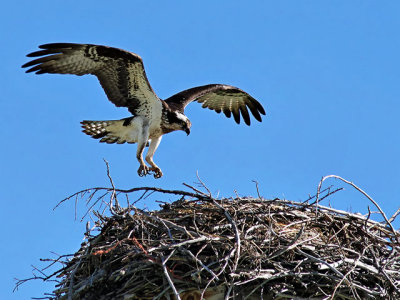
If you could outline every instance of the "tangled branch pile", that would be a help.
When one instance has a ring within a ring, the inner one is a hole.
[[[178,195],[180,199],[170,204],[164,204],[159,211],[146,212],[131,205],[110,217],[98,215],[100,232],[97,236],[91,237],[60,272],[58,276],[62,279],[53,296],[58,299],[180,299],[184,300],[215,299],[400,299],[400,233],[394,230],[390,223],[379,223],[361,215],[340,211],[314,204],[257,198],[215,199],[207,194],[146,188],[151,191],[165,192]],[[134,190],[124,191],[107,189],[111,193],[129,193]]]

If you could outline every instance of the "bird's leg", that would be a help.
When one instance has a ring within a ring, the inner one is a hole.
[[[162,137],[163,136],[159,136],[159,137],[152,139],[147,153],[145,158],[147,162],[151,165],[150,171],[153,171],[154,173],[154,178],[159,178],[163,176],[163,174],[160,168],[154,163],[153,158],[155,152],[161,141]]]
[[[140,165],[138,171],[137,170],[138,175],[142,177],[147,175],[149,171],[149,167],[147,166],[143,160],[142,154],[143,152],[144,146],[138,145],[138,148],[136,156],[138,161]]]
[[[136,157],[139,162],[140,165],[138,171],[137,170],[138,175],[142,177],[147,175],[149,171],[149,168],[145,163],[143,159],[143,154],[144,148],[145,148],[148,141],[149,135],[149,127],[148,122],[143,122],[142,130],[139,132],[138,137],[138,144],[137,148]]]

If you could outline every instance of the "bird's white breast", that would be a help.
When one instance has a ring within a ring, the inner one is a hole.
[[[158,99],[155,101],[148,101],[146,105],[142,105],[141,109],[137,111],[137,115],[138,114],[146,118],[148,122],[149,130],[149,137],[152,138],[158,137],[162,135],[161,126],[160,128],[162,113],[162,105],[161,101]]]

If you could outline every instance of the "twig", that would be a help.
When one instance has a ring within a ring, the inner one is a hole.
[[[109,204],[111,213],[112,212],[118,213],[120,211],[120,207],[116,196],[115,187],[113,180],[110,174],[110,169],[109,164],[107,160],[103,158],[104,163],[105,162],[107,170],[107,175],[111,184],[112,188],[112,194],[110,198],[110,202]],[[115,206],[116,208],[114,212],[114,209],[113,204],[113,200],[115,200]]]
[[[186,183],[183,183],[183,185],[191,189],[197,193],[206,197],[210,197],[209,196],[198,189]]]
[[[389,222],[392,223],[393,223],[393,222],[400,213],[400,206],[395,213],[389,218]]]
[[[75,274],[77,271],[83,259],[87,254],[89,251],[89,247],[87,247],[84,254],[85,255],[81,255],[78,262],[71,273],[69,277],[70,277],[69,285],[68,290],[68,300],[72,300],[73,298],[74,284],[74,280]]]
[[[168,271],[165,264],[166,264],[167,260],[164,260],[162,257],[162,266],[164,274],[177,300],[181,300],[181,299],[178,292],[175,287],[173,282],[168,273]]]
[[[396,232],[391,223],[387,218],[385,214],[376,201],[371,198],[367,193],[353,183],[339,176],[335,175],[329,175],[322,178],[318,186],[317,195],[317,199],[316,201],[318,205],[318,198],[320,191],[321,186],[323,182],[324,181],[329,178],[335,178],[340,180],[350,185],[360,192],[372,202],[379,211],[385,220],[387,225],[388,225],[394,234],[394,236],[399,244],[400,242],[398,236]]]
[[[241,244],[240,235],[237,226],[235,222],[230,215],[228,211],[219,204],[213,199],[212,198],[212,202],[219,208],[224,212],[224,214],[229,221],[232,225],[233,230],[234,229],[236,241],[235,247],[236,251],[235,256],[235,262],[233,268],[233,272],[235,272],[237,268],[238,263],[240,256],[241,248]]]
[[[345,277],[344,276],[343,274],[330,264],[327,262],[321,259],[311,255],[299,249],[296,250],[296,251],[310,259],[317,262],[325,265],[341,278]],[[349,283],[348,280],[345,279],[347,283]]]
[[[252,181],[254,182],[256,186],[257,196],[258,194],[258,199],[260,199],[261,201],[262,198],[260,194],[258,181],[254,180]]]
[[[170,190],[154,187],[141,187],[129,189],[116,189],[101,187],[94,187],[92,188],[84,189],[69,196],[60,201],[53,209],[53,210],[63,203],[78,195],[92,191],[92,190],[97,191],[103,191],[112,192],[112,191],[129,194],[138,191],[154,191],[156,192],[170,194],[186,196],[198,199],[199,200],[209,200],[209,197],[205,197],[201,195],[194,193],[184,191],[176,190]]]
[[[197,170],[196,172],[196,176],[200,183],[206,190],[208,192],[208,196],[211,198],[212,197],[212,193],[211,192],[207,186],[205,184],[200,178]]]

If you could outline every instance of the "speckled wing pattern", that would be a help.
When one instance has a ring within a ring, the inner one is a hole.
[[[248,109],[257,121],[262,122],[261,115],[265,115],[265,110],[259,102],[247,93],[233,86],[221,84],[211,84],[188,89],[176,94],[165,100],[170,107],[183,113],[186,106],[193,101],[201,102],[203,108],[208,108],[219,113],[223,112],[229,119],[232,114],[234,119],[239,125],[241,116],[246,124],[250,126],[250,115]]]
[[[96,75],[109,100],[118,107],[128,107],[129,111],[133,114],[143,106],[153,105],[155,101],[160,101],[149,84],[144,68],[141,57],[136,54],[120,49],[111,47],[87,44],[61,43],[53,43],[39,46],[42,50],[31,53],[26,56],[31,57],[40,57],[25,64],[21,67],[32,67],[25,72],[36,72],[36,74],[50,73],[83,75],[88,74]]]

